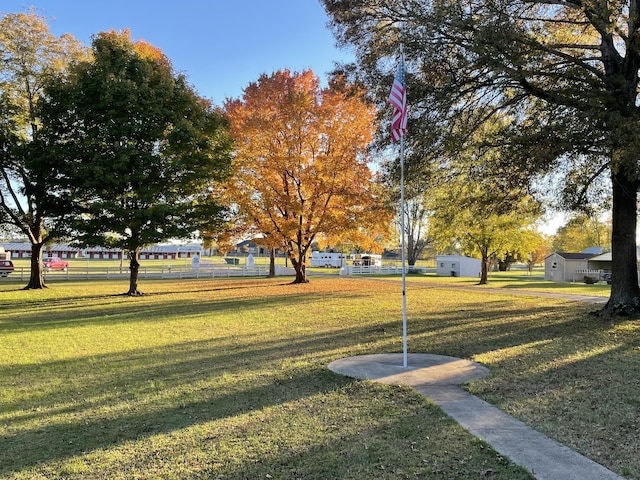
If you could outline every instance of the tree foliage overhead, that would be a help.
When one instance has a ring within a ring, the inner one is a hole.
[[[362,227],[377,225],[386,218],[381,207],[381,196],[367,163],[369,159],[367,149],[374,130],[375,110],[363,99],[363,93],[338,78],[332,80],[327,88],[321,88],[317,77],[310,70],[295,74],[286,70],[263,76],[246,88],[241,99],[227,101],[226,107],[236,144],[232,182],[228,186],[228,193],[238,211],[271,245],[286,251],[296,271],[296,282],[306,282],[306,257],[313,242],[321,236],[329,242],[360,232]]]
[[[636,1],[562,1],[482,0],[473,2],[396,0],[323,0],[339,40],[355,46],[359,73],[364,82],[373,86],[390,85],[392,72],[388,60],[403,43],[407,57],[409,102],[411,113],[408,140],[412,159],[429,159],[441,152],[469,144],[468,133],[497,114],[508,121],[487,140],[508,152],[503,157],[513,172],[521,179],[562,168],[566,171],[566,194],[572,194],[571,203],[583,202],[593,180],[604,174],[611,180],[613,199],[613,230],[612,237],[614,277],[608,311],[637,311],[640,304],[635,251],[636,199],[639,182],[638,160],[640,156],[638,91],[640,14]],[[379,90],[378,99],[384,99],[384,92]]]
[[[83,46],[70,35],[56,37],[50,33],[45,19],[33,13],[5,14],[0,20],[0,223],[6,223],[18,229],[32,244],[30,278],[26,288],[45,288],[41,261],[43,246],[54,234],[46,223],[49,216],[46,206],[46,179],[40,170],[29,167],[30,149],[37,138],[40,124],[36,108],[46,82],[64,71],[71,60],[83,58],[86,52]]]
[[[142,247],[176,237],[185,237],[197,230],[214,229],[221,219],[221,209],[212,193],[214,183],[225,178],[229,170],[231,145],[224,116],[192,89],[184,76],[175,74],[169,60],[156,48],[143,41],[132,42],[127,31],[120,33],[112,31],[98,34],[92,42],[92,60],[74,64],[67,76],[57,78],[48,85],[46,101],[41,104],[42,125],[38,155],[33,158],[34,168],[49,172],[51,189],[66,201],[59,207],[79,213],[78,219],[68,226],[75,239],[83,245],[101,245],[122,248],[131,257],[130,294],[137,294],[138,255]]]

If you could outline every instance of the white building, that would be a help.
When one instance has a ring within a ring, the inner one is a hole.
[[[474,258],[458,255],[438,255],[436,258],[437,276],[443,276],[472,277],[479,277],[481,272],[481,260]]]
[[[589,269],[589,260],[597,255],[589,252],[573,253],[555,252],[545,258],[545,280],[560,282],[582,282]]]

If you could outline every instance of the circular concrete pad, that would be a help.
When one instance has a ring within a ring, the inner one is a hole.
[[[407,354],[407,367],[404,367],[403,354],[397,353],[395,354],[378,354],[357,356],[340,359],[330,363],[328,367],[333,372],[354,378],[374,380],[387,384],[399,384],[411,386],[430,384],[435,385],[456,385],[483,378],[490,372],[487,368],[475,362],[447,356],[430,354]]]

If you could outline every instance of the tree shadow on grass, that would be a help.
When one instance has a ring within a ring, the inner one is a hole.
[[[105,477],[122,475],[123,470],[144,475],[161,464],[162,472],[186,478],[210,478],[222,475],[226,478],[316,478],[406,478],[406,473],[426,475],[430,478],[477,478],[487,471],[495,479],[531,479],[527,472],[512,465],[483,444],[475,441],[430,403],[416,400],[417,395],[397,388],[350,380],[323,369],[278,375],[261,385],[242,382],[230,392],[206,393],[201,400],[188,400],[142,410],[133,405],[123,414],[108,418],[77,419],[72,422],[55,422],[6,438],[0,456],[0,474],[24,471],[39,473],[44,464],[52,472],[64,473],[64,460],[88,455],[86,475]],[[319,430],[307,429],[301,434],[307,438],[301,443],[293,431],[268,431],[282,427],[275,414],[264,412],[274,408],[282,409],[298,422],[319,423]],[[241,456],[220,456],[218,444],[236,444],[242,452]],[[190,442],[176,445],[185,430],[207,424]],[[104,451],[122,449],[128,453],[114,462],[102,457]],[[179,466],[194,450],[198,451],[202,462],[192,462],[185,472]],[[232,430],[216,427],[215,420],[235,418]],[[160,445],[150,440],[160,434],[172,434],[168,444]],[[95,464],[90,458],[97,455]]]
[[[275,405],[284,400],[290,400],[320,393],[336,386],[337,378],[328,379],[329,373],[315,371],[279,372],[268,373],[263,370],[254,377],[242,378],[241,372],[234,372],[233,365],[225,362],[233,361],[233,355],[225,355],[217,360],[227,365],[229,374],[218,366],[217,370],[210,371],[205,357],[175,362],[169,377],[161,377],[168,369],[158,366],[146,369],[138,366],[128,373],[120,371],[116,380],[105,379],[104,384],[87,386],[85,390],[64,387],[47,398],[39,395],[27,402],[19,401],[2,407],[3,415],[9,423],[3,436],[3,447],[0,451],[0,473],[16,472],[36,465],[110,447],[149,436],[179,430],[196,424],[234,416],[253,410]],[[207,376],[220,376],[225,375],[239,376],[231,383],[207,383]],[[103,361],[129,363],[129,359],[116,357]],[[91,381],[99,383],[100,379],[97,375]],[[198,386],[194,388],[192,382],[197,382]],[[91,391],[90,397],[83,396]]]
[[[226,478],[336,478],[344,479],[385,478],[475,479],[488,476],[497,480],[530,480],[534,478],[524,469],[516,466],[496,453],[490,446],[473,438],[451,419],[445,416],[438,407],[425,400],[413,400],[414,392],[408,394],[400,388],[354,382],[341,389],[357,405],[368,402],[357,414],[352,415],[338,409],[327,400],[327,412],[322,414],[318,435],[309,438],[304,446],[292,446],[283,438],[279,447],[266,455],[257,456],[251,450],[251,441],[246,442],[248,455],[239,462],[215,465],[205,472],[211,477],[222,475]],[[384,403],[383,413],[376,406],[382,396],[392,401]],[[362,425],[362,418],[370,420]]]
[[[336,331],[294,337],[290,335],[269,341],[253,334],[242,337],[231,332],[223,337],[109,354],[0,368],[0,382],[14,391],[10,398],[0,404],[0,415],[5,421],[0,459],[0,473],[16,472],[42,463],[64,459],[98,449],[105,449],[144,437],[186,428],[192,425],[230,417],[318,394],[350,382],[329,372],[317,359],[336,349],[348,348],[356,338],[361,339],[378,335],[368,327],[358,331],[349,327]],[[295,364],[302,358],[307,358],[301,365]]]
[[[205,340],[182,342],[109,354],[5,367],[0,372],[2,387],[18,390],[0,405],[4,425],[0,453],[0,473],[17,472],[97,451],[106,450],[221,419],[226,419],[331,392],[352,382],[324,370],[328,361],[356,353],[389,353],[400,350],[401,323],[398,315],[372,309],[365,318],[351,319],[347,310],[339,327],[316,333],[297,333],[285,323],[278,338],[264,339],[258,331],[241,335],[228,331]],[[465,301],[449,311],[409,314],[409,347],[412,352],[437,353],[465,358],[517,345],[554,341],[568,335],[600,334],[607,329],[601,322],[585,322],[580,309],[564,305],[523,303],[507,309],[502,301]],[[278,298],[210,299],[192,307],[180,306],[180,300],[159,296],[151,314],[162,325],[163,312],[178,309],[185,314],[258,308],[267,310],[287,306],[322,305],[323,293],[303,293]],[[66,311],[68,326],[96,324],[108,326],[138,320],[140,311],[109,318],[109,305],[100,304],[90,319],[70,307]],[[347,435],[331,444],[317,445],[304,452],[287,452],[276,460],[286,467],[323,456],[331,458],[356,437]],[[39,330],[48,326],[48,320],[26,320],[22,328]],[[244,464],[229,471],[251,476],[253,467]],[[65,322],[63,315],[49,322]],[[345,477],[352,471],[344,467]],[[321,319],[322,310],[315,313]]]
[[[367,324],[358,328],[349,327],[328,332],[298,336],[288,335],[269,341],[250,335],[245,338],[232,334],[204,341],[187,342],[114,354],[12,367],[0,375],[6,378],[18,376],[24,386],[13,402],[3,402],[0,413],[12,423],[4,437],[0,458],[1,472],[19,471],[42,462],[62,459],[99,449],[105,449],[144,437],[186,428],[192,425],[233,416],[326,392],[349,382],[324,370],[324,364],[313,364],[337,351],[347,352],[356,345],[369,344],[368,353],[380,353],[397,341],[400,332],[398,322],[382,324],[385,334]],[[412,343],[412,351],[470,356],[486,350],[517,344],[525,340],[549,338],[556,334],[547,326],[538,328],[532,323],[525,334],[490,328],[491,318],[500,315],[501,309],[485,310],[486,319],[480,323],[467,318],[468,310],[439,315],[422,322],[413,321],[412,333],[418,339],[423,335],[430,337],[430,348],[418,341]],[[296,358],[307,358],[308,364],[296,367]],[[557,312],[553,306],[542,309],[545,315]],[[454,336],[444,333],[452,330],[459,329]],[[433,335],[440,339],[437,345],[433,343]],[[467,339],[462,346],[461,338]]]
[[[408,322],[409,338],[409,345],[412,351],[448,355],[463,358],[471,358],[479,354],[506,347],[553,339],[577,333],[607,331],[609,326],[600,321],[588,318],[589,307],[579,305],[571,306],[552,304],[541,304],[535,307],[525,304],[521,307],[505,309],[500,302],[483,302],[465,303],[457,310],[443,311],[412,319]]]
[[[9,319],[0,321],[0,333],[12,331],[27,331],[31,329],[58,328],[62,326],[81,327],[101,324],[110,326],[148,319],[160,323],[166,319],[175,317],[175,312],[185,312],[185,314],[212,314],[225,311],[248,312],[258,309],[274,310],[278,308],[290,306],[302,306],[320,301],[324,298],[330,298],[331,294],[311,293],[302,292],[278,297],[272,296],[239,298],[235,297],[207,299],[187,304],[181,299],[172,294],[154,294],[148,296],[148,300],[144,303],[118,295],[112,296],[98,296],[56,300],[42,300],[30,308],[25,307],[23,312],[12,311]],[[359,298],[359,294],[353,294],[351,298]],[[112,297],[121,297],[120,301]]]

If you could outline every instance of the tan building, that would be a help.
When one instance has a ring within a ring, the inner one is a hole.
[[[597,255],[593,253],[574,253],[556,252],[545,258],[545,280],[560,282],[583,282],[589,268],[589,259]]]

